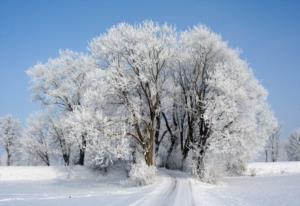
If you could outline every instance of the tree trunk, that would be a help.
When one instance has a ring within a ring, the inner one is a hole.
[[[160,133],[161,122],[161,118],[160,115],[161,117],[160,113],[156,118],[156,124],[155,139],[155,144],[156,142],[155,147],[155,155],[157,155],[159,150],[160,143],[159,139]]]
[[[186,140],[183,143],[185,144],[182,146],[183,150],[182,151],[183,160],[184,162],[187,157],[190,150],[190,143],[193,143],[194,135],[194,118],[190,115],[188,115],[188,119],[187,124],[188,122],[188,128]]]
[[[146,150],[144,155],[146,163],[148,166],[152,166],[155,165],[154,149],[154,137],[155,136],[151,135],[150,140],[150,142]]]
[[[65,165],[66,166],[68,166],[70,163],[70,156],[71,150],[69,146],[67,145],[66,141],[63,137],[59,137],[61,138],[58,138],[62,154]]]
[[[166,116],[165,113],[162,113],[163,118],[164,118],[167,129],[168,133],[169,131],[171,144],[167,152],[166,167],[167,168],[169,169],[170,167],[169,160],[171,156],[172,152],[174,149],[176,141],[178,138],[173,132]],[[178,127],[176,120],[175,121],[174,111],[173,113],[173,124],[175,128],[175,132],[177,129],[177,125]]]
[[[205,156],[203,151],[201,151],[199,156],[197,156],[196,165],[197,163],[196,168],[196,174],[198,178],[202,179],[204,177],[205,173],[205,165],[204,158]]]
[[[63,157],[65,164],[65,166],[68,166],[70,163],[70,155],[65,153],[64,152]]]
[[[37,153],[37,154],[44,163],[48,166],[50,166],[50,161],[49,156],[47,152],[46,153],[40,152],[42,153]]]
[[[7,166],[10,166],[11,164],[11,154],[9,153],[7,153]]]
[[[272,149],[272,162],[275,162],[276,160],[274,149],[273,147]]]
[[[153,166],[154,165],[154,161],[153,150],[146,152],[145,157],[146,164],[149,166]]]
[[[49,155],[47,154],[45,155],[46,159],[46,165],[49,166],[50,166],[50,162]]]
[[[87,142],[86,139],[86,135],[82,135],[82,145],[79,152],[79,159],[77,164],[82,165],[84,165],[85,154]]]
[[[167,152],[167,153],[166,168],[169,169],[170,169],[170,166],[169,161],[173,150],[176,142],[175,138],[173,138],[171,139],[171,143],[170,147]]]
[[[5,148],[7,155],[7,163],[6,161],[8,167],[9,166],[11,165],[11,154],[9,146],[7,145]]]
[[[76,164],[80,165],[84,165],[85,151],[84,149],[80,149],[79,158],[78,163]]]
[[[190,150],[190,143],[193,138],[193,127],[189,125],[187,137],[185,141],[184,142],[184,146],[181,148],[183,148],[182,152],[183,160],[184,162],[187,157]]]

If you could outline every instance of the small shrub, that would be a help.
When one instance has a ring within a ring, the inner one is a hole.
[[[132,164],[131,166],[131,170],[130,168],[129,175],[130,179],[134,181],[136,184],[141,185],[145,185],[153,183],[155,179],[156,174],[156,170],[157,171],[155,166],[149,166],[144,162],[140,162],[142,163]]]
[[[223,167],[219,164],[215,164],[212,162],[209,163],[211,164],[207,164],[205,169],[204,178],[203,176],[202,181],[207,183],[216,184],[224,175],[224,167]]]
[[[254,177],[255,175],[256,177],[256,171],[253,167],[251,170],[250,168],[250,176]]]
[[[224,162],[218,155],[210,155],[210,158],[207,158],[205,159],[204,168],[203,167],[204,172],[203,177],[198,177],[197,174],[197,170],[195,170],[197,162],[193,161],[192,171],[192,174],[198,178],[200,178],[201,181],[204,182],[212,184],[216,184],[224,175],[225,171]]]

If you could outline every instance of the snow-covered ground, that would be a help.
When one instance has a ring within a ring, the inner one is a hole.
[[[88,205],[114,206],[139,205],[148,206],[159,205],[164,206],[173,205],[184,206],[203,205],[207,206],[216,205],[264,205],[262,206],[284,205],[295,206],[300,204],[300,164],[297,162],[288,163],[250,163],[245,176],[239,177],[229,177],[225,179],[217,185],[213,185],[201,183],[191,178],[186,174],[181,172],[164,170],[159,170],[159,174],[155,183],[151,185],[140,187],[130,186],[130,183],[126,181],[126,176],[121,171],[104,176],[88,169],[79,167],[69,169],[62,167],[0,167],[0,205],[10,206],[36,206],[61,205],[65,206]],[[254,174],[255,169],[255,176],[249,176]]]
[[[252,175],[261,176],[268,175],[266,176],[273,175],[281,175],[296,174],[300,174],[300,162],[267,162],[269,163],[261,162],[253,162],[255,163],[250,163],[247,168],[246,175]]]

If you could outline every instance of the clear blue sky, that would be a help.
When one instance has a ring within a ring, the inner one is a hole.
[[[32,112],[39,108],[36,104],[31,103],[28,85],[29,78],[25,75],[25,70],[39,61],[45,62],[49,57],[57,56],[58,50],[67,48],[79,51],[86,51],[88,41],[116,23],[123,22],[137,23],[149,19],[160,22],[167,22],[175,25],[181,30],[199,23],[206,24],[229,41],[231,46],[240,48],[243,52],[242,57],[250,63],[257,77],[269,91],[269,101],[273,109],[283,126],[284,137],[300,126],[300,1],[278,0],[252,1],[248,0],[242,1],[216,1],[186,0],[182,1],[172,0],[168,1],[156,0],[147,1],[137,0],[120,1],[62,0],[35,1],[27,0],[0,0],[0,116],[10,113],[23,120]]]

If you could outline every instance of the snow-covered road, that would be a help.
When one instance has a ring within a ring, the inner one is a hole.
[[[187,205],[191,206],[196,205],[193,197],[192,184],[192,179],[182,172],[170,171],[163,170],[159,172],[160,174],[156,183],[152,185],[141,187],[116,187],[109,185],[104,185],[100,183],[69,181],[46,181],[28,182],[12,181],[0,183],[0,205],[33,205],[95,205],[99,204],[104,205],[111,205],[120,206],[127,205],[136,206],[140,205],[147,206],[151,206],[155,205],[160,206],[175,205],[182,206]]]
[[[216,185],[212,185],[200,183],[192,179],[187,175],[181,172],[162,170],[156,183],[152,185],[141,187],[132,187],[106,184],[95,181],[79,181],[75,180],[69,181],[56,180],[52,181],[12,181],[0,182],[0,205],[11,206],[48,206],[52,205],[59,206],[80,206],[84,205],[88,206],[92,205],[111,206],[136,206],[140,205],[145,206],[185,206],[202,205],[206,206],[231,205],[244,205],[248,206],[253,205],[257,206],[260,205],[266,206],[271,205],[284,205],[295,206],[300,204],[300,175],[265,176],[263,177],[248,177],[226,178],[222,184]]]
[[[194,200],[192,188],[191,178],[187,175],[181,172],[171,171],[167,171],[165,170],[161,172],[158,183],[154,185],[151,192],[146,194],[141,198],[134,202],[128,205],[135,206],[141,205],[150,206],[156,205],[159,206],[180,206],[187,205],[192,206],[196,205]]]

